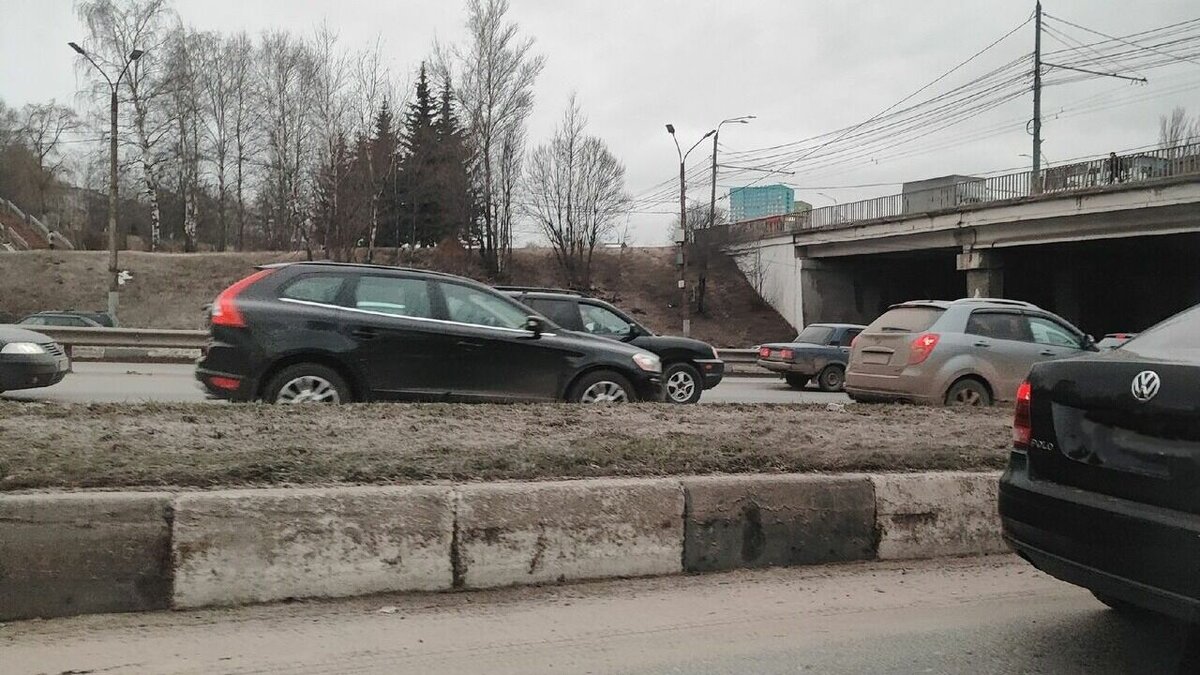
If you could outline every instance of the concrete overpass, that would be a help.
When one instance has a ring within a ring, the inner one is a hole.
[[[958,176],[935,187],[773,218],[734,224],[699,236],[720,243],[764,297],[796,327],[822,321],[870,322],[890,303],[916,298],[1003,297],[1027,300],[1057,312],[1093,333],[1144,329],[1161,318],[1200,301],[1200,144],[1047,169],[1036,178],[1029,172],[984,179]]]

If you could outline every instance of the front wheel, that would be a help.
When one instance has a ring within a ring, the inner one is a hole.
[[[678,404],[693,404],[699,401],[703,390],[699,372],[692,366],[686,363],[677,363],[669,366],[664,373],[665,387],[668,401]]]
[[[612,403],[623,403],[636,401],[636,395],[628,379],[616,372],[604,370],[590,372],[583,376],[572,385],[567,397],[568,402],[591,404]]]
[[[352,401],[351,390],[343,378],[335,371],[327,366],[311,363],[301,363],[286,367],[271,379],[264,394],[264,400],[272,403],[289,404],[312,403],[328,403],[336,404]]]
[[[820,373],[817,378],[817,382],[821,391],[826,392],[841,392],[844,386],[845,372],[843,367],[836,365],[827,365]]]
[[[945,405],[950,406],[985,407],[992,405],[991,395],[983,384],[977,380],[971,379],[965,379],[957,382],[947,391],[945,398]]]

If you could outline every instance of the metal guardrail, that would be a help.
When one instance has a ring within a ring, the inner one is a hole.
[[[1200,142],[1162,149],[1110,156],[1086,161],[1047,167],[1039,172],[1026,171],[985,178],[961,177],[954,182],[904,193],[817,208],[810,211],[770,217],[718,226],[708,236],[718,243],[746,242],[784,233],[792,233],[813,228],[849,226],[858,222],[882,218],[892,218],[1044,195],[1064,194],[1101,187],[1131,185],[1166,178],[1200,175]]]
[[[48,336],[66,347],[84,346],[91,347],[127,347],[181,349],[201,349],[209,338],[209,332],[201,330],[133,329],[127,328],[67,327],[30,326],[30,329]]]
[[[35,326],[30,328],[51,338],[64,346],[157,348],[178,349],[202,349],[209,337],[209,332],[202,330],[184,330],[72,327]],[[718,349],[718,357],[729,363],[754,363],[757,359],[757,349]]]

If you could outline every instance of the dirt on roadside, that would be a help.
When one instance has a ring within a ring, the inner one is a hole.
[[[710,405],[681,407],[655,404],[591,407],[561,404],[502,405],[384,404],[297,408],[260,405],[162,404],[67,405],[0,401],[0,491],[52,488],[123,488],[410,483],[446,480],[460,481],[765,472],[901,471],[1002,468],[1008,455],[1011,412],[1003,409],[944,409],[897,405]]]

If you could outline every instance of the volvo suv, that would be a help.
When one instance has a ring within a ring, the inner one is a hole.
[[[471,401],[554,400],[590,403],[661,400],[661,360],[650,352],[620,343],[564,330],[494,289],[461,277],[425,271],[356,264],[317,262],[268,265],[225,289],[209,308],[210,341],[197,364],[196,377],[210,396],[238,401],[260,400],[285,403],[390,400],[462,400]]]
[[[906,401],[925,404],[985,406],[997,401],[1013,401],[1018,387],[1035,363],[1079,355],[1096,349],[1093,339],[1065,320],[1030,303],[1000,299],[963,299],[954,301],[912,301],[893,306],[860,334],[852,346],[845,382],[846,393],[856,401]]]
[[[724,377],[724,364],[713,346],[699,340],[677,336],[657,335],[611,304],[596,298],[586,297],[577,292],[524,287],[498,287],[504,292],[550,319],[563,328],[620,341],[657,354],[663,363],[665,397],[668,402],[683,404],[697,403],[705,390],[715,388]]]

